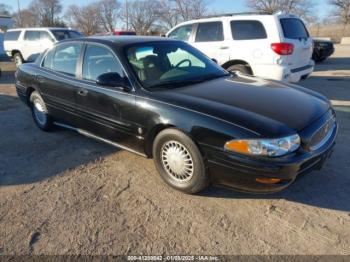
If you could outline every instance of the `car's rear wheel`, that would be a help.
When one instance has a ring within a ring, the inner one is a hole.
[[[160,175],[165,182],[172,187],[183,192],[192,194],[200,191],[207,187],[209,183],[208,173],[202,156],[198,148],[191,138],[182,132],[173,128],[162,130],[157,136],[153,144],[153,156],[156,167]]]
[[[234,73],[238,72],[242,74],[248,75],[252,75],[252,71],[248,65],[240,64],[235,64],[237,65],[233,65],[227,68],[227,72],[228,71],[232,73]]]
[[[21,54],[21,53],[18,52],[14,54],[13,57],[14,62],[17,68],[18,67],[22,64],[23,64],[23,58]]]
[[[31,93],[30,100],[30,106],[33,118],[35,123],[38,127],[44,131],[49,131],[52,129],[53,123],[51,116],[48,114],[46,106],[42,98],[39,93],[39,92],[35,91]]]

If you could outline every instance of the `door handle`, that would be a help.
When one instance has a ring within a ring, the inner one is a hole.
[[[36,80],[40,83],[41,83],[45,82],[45,78],[39,75],[37,77],[36,75]]]
[[[221,46],[220,49],[225,50],[225,49],[229,49],[229,46]]]
[[[87,90],[83,88],[82,88],[78,90],[78,95],[82,96],[86,96],[88,94],[88,90]]]

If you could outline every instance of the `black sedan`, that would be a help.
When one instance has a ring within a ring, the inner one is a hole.
[[[84,38],[60,42],[40,56],[35,63],[21,65],[16,74],[16,87],[18,95],[30,108],[36,125],[46,132],[57,126],[66,127],[93,138],[131,151],[137,154],[154,159],[156,167],[164,181],[174,188],[189,193],[199,192],[210,184],[225,186],[248,192],[264,193],[278,191],[288,186],[300,175],[320,167],[331,154],[338,130],[334,111],[330,103],[324,96],[298,86],[241,75],[230,74],[193,47],[181,41],[149,37],[110,37]]]
[[[314,46],[312,57],[312,59],[316,62],[322,62],[325,60],[333,54],[335,50],[333,43],[331,41],[316,39],[313,40]]]

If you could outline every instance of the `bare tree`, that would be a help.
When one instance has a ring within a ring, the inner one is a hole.
[[[162,27],[163,27],[167,30],[171,29],[179,23],[183,21],[179,15],[177,11],[176,5],[175,1],[165,0],[161,0],[163,1],[160,1],[159,21]]]
[[[203,16],[207,13],[207,0],[161,0],[160,3],[160,9],[159,18],[162,25],[168,30],[175,26],[181,22],[199,18]]]
[[[288,13],[292,13],[299,16],[308,21],[312,20],[314,19],[313,10],[313,2],[309,0],[247,0],[247,6],[255,11],[264,12],[270,14],[275,13],[279,11],[283,11]]]
[[[159,17],[160,9],[160,2],[157,0],[136,0],[129,3],[125,3],[123,7],[123,12],[121,16],[124,22],[131,26],[131,27],[137,34],[146,35],[150,33],[150,31],[157,21]]]
[[[1,3],[0,4],[0,15],[4,15],[9,16],[10,14],[11,7],[5,4]]]
[[[343,35],[344,35],[346,28],[346,27],[350,22],[350,0],[329,0],[329,4],[335,7],[334,13],[336,17],[338,17],[341,22],[343,25]]]
[[[42,26],[57,26],[62,25],[62,22],[59,17],[62,11],[62,5],[60,1],[61,0],[32,0],[32,1],[29,6],[29,11],[30,9],[34,13],[38,20],[39,25]]]
[[[86,6],[80,7],[76,5],[70,5],[67,9],[65,16],[70,25],[79,30],[86,35],[92,35],[101,32],[100,8],[98,3],[93,3]]]
[[[40,26],[36,13],[31,9],[27,8],[29,9],[25,9],[21,10],[21,14],[19,16],[19,13],[15,13],[13,14],[14,24],[15,27],[35,27]]]
[[[206,10],[207,2],[204,0],[174,0],[176,4],[176,8],[179,14],[184,21],[190,20],[193,19],[197,19],[201,17],[206,13],[207,9]]]
[[[120,4],[115,0],[100,0],[98,3],[100,7],[100,13],[99,11],[101,23],[104,29],[108,32],[113,32],[115,28],[116,21],[118,12],[120,7]]]

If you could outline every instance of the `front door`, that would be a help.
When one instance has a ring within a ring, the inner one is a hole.
[[[79,120],[79,127],[93,134],[121,145],[137,151],[141,151],[141,145],[137,143],[137,125],[131,120],[135,118],[135,96],[133,91],[128,92],[116,87],[108,87],[97,85],[96,82],[97,77],[105,73],[114,72],[118,73],[120,76],[125,77],[125,74],[119,61],[111,49],[105,46],[96,44],[87,44],[82,64],[81,80],[77,91],[77,113]]]

